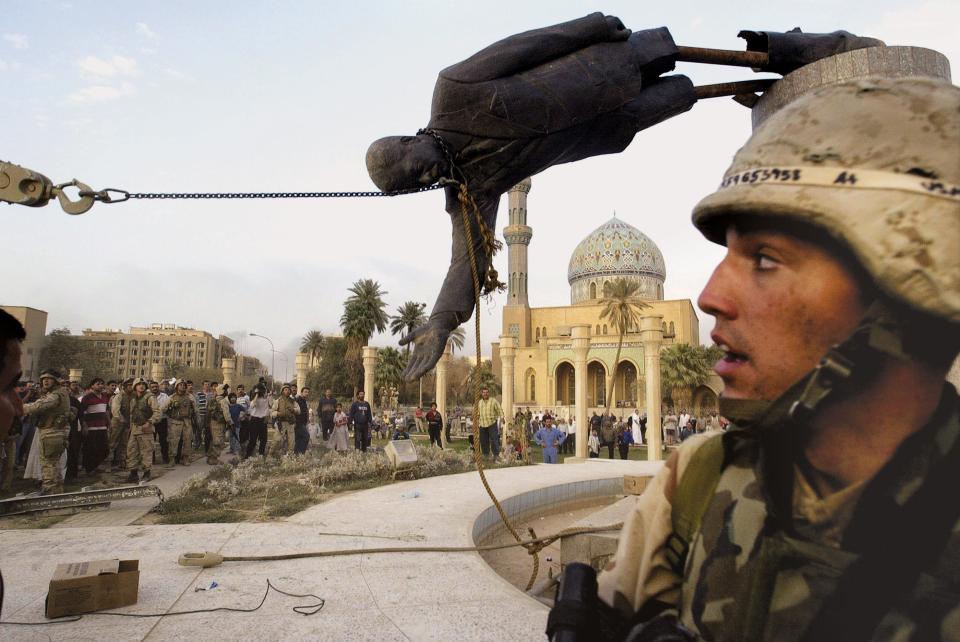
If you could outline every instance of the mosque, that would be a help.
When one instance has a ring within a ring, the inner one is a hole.
[[[598,227],[577,245],[569,261],[570,306],[531,308],[528,297],[528,249],[533,229],[527,225],[527,196],[532,185],[529,178],[509,190],[509,224],[503,231],[508,250],[508,299],[504,308],[500,341],[493,344],[493,372],[500,376],[505,412],[523,409],[548,410],[562,417],[589,416],[592,411],[602,412],[609,400],[616,413],[626,415],[635,408],[647,410],[645,371],[656,367],[655,387],[659,387],[659,350],[676,343],[699,345],[699,320],[690,299],[664,300],[666,268],[661,250],[646,234],[615,216]],[[649,307],[641,310],[641,327],[631,328],[625,337],[619,361],[615,364],[618,331],[601,317],[604,296],[614,279],[623,278],[639,283],[639,296]],[[723,383],[715,375],[693,392],[691,410],[699,414],[715,409]],[[585,389],[586,413],[576,413],[578,368],[587,375],[580,382]],[[608,372],[616,372],[611,389],[607,390]],[[645,344],[649,352],[657,353],[656,361],[645,357]]]

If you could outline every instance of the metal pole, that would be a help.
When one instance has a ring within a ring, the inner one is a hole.
[[[701,99],[728,96],[734,96],[766,91],[777,79],[759,79],[744,81],[730,82],[699,86],[694,87],[695,94],[697,99]]]
[[[769,65],[769,55],[765,52],[745,51],[678,46],[678,61],[685,62],[747,67],[761,69]]]
[[[270,343],[271,349],[271,375],[274,379],[276,378],[275,361],[275,350],[274,345],[271,339],[265,336],[254,333],[250,333],[250,336],[262,338],[266,340]]]

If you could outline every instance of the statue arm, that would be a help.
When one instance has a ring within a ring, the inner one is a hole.
[[[512,75],[597,43],[626,40],[630,33],[617,18],[597,12],[582,18],[543,28],[528,31],[508,37],[489,46],[463,61],[441,71],[440,76],[455,81],[469,83],[486,81]]]
[[[401,346],[413,342],[415,348],[403,376],[409,381],[413,381],[432,369],[442,354],[451,331],[470,318],[473,312],[475,299],[474,282],[466,237],[458,201],[448,195],[447,210],[450,214],[452,227],[452,246],[451,259],[448,271],[428,321],[400,340]],[[482,286],[490,261],[490,257],[483,246],[482,237],[476,221],[471,217],[471,232],[478,277]],[[491,231],[495,229],[499,195],[492,198],[478,198],[478,204],[481,218]]]

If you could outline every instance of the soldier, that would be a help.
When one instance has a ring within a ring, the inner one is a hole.
[[[699,202],[693,221],[707,238],[728,247],[698,302],[701,308],[718,319],[712,336],[726,354],[714,367],[725,383],[720,412],[734,421],[726,432],[692,436],[673,454],[627,518],[616,554],[600,578],[600,598],[626,616],[645,622],[637,640],[668,630],[673,639],[859,640],[956,639],[960,612],[957,573],[960,563],[960,503],[949,493],[960,485],[960,398],[945,377],[960,348],[960,88],[927,78],[863,78],[815,89],[772,115],[739,151],[716,193]]]
[[[267,447],[269,455],[279,457],[282,450],[282,444],[287,435],[291,434],[300,411],[298,404],[291,398],[292,388],[289,384],[284,384],[281,390],[281,394],[274,403],[273,409],[276,414],[277,424],[277,429],[268,429],[268,443]]]
[[[150,481],[154,450],[154,436],[156,424],[161,420],[162,414],[155,397],[148,389],[148,383],[142,378],[138,378],[133,384],[133,393],[129,406],[129,420],[130,432],[127,451],[127,463],[130,468],[127,482],[136,483],[140,481],[138,474],[138,466],[143,468],[143,481]]]
[[[110,411],[111,417],[109,441],[111,463],[122,470],[126,469],[126,454],[129,431],[129,404],[133,391],[133,377],[122,381],[121,388],[116,391],[110,402]]]
[[[176,464],[189,465],[192,442],[192,425],[196,422],[197,412],[194,396],[188,392],[188,383],[179,378],[174,385],[174,393],[170,397],[165,410],[168,423],[168,449],[173,463],[168,465],[171,467]]]
[[[207,407],[210,435],[210,444],[207,454],[207,464],[216,465],[220,463],[219,457],[222,450],[223,436],[227,426],[232,426],[232,423],[227,395],[229,391],[229,386],[224,384],[218,395],[214,398],[210,394]]]
[[[65,450],[70,411],[69,390],[59,384],[59,373],[49,370],[41,374],[40,379],[43,395],[36,401],[24,405],[23,416],[32,418],[39,431],[39,437],[42,472],[42,494],[49,494],[63,492],[63,485],[58,468],[60,459]]]

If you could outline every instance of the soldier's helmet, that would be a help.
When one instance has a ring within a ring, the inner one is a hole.
[[[891,299],[925,315],[944,320],[953,328],[960,324],[960,88],[938,79],[915,78],[862,78],[819,88],[797,99],[766,120],[738,152],[716,192],[702,199],[693,212],[693,222],[709,240],[723,244],[727,221],[738,215],[787,218],[817,226],[849,249],[878,288]]]
[[[55,370],[49,369],[41,373],[39,377],[39,382],[46,378],[52,379],[56,382],[58,382],[62,379],[62,375]]]
[[[148,386],[148,384],[147,380],[142,377],[138,377],[132,381],[134,387],[141,385]]]
[[[126,379],[122,382],[123,386],[131,385],[135,383],[135,379],[131,377]]]

